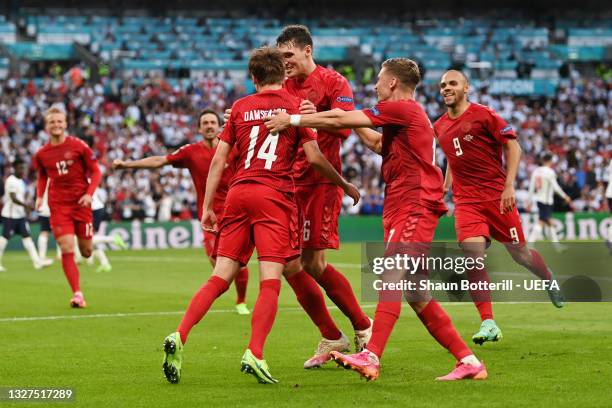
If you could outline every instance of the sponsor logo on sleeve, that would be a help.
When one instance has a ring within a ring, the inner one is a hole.
[[[369,109],[371,113],[375,116],[379,116],[380,114],[380,112],[376,107],[372,107]]]
[[[353,101],[354,101],[352,97],[342,96],[338,96],[336,99],[337,102],[346,103],[353,103]]]
[[[503,135],[504,134],[512,133],[513,131],[513,129],[511,125],[507,125],[507,126],[502,129],[501,129],[500,133]]]

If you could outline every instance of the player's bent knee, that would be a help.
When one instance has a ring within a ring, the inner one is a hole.
[[[84,247],[86,248],[79,247],[79,250],[81,254],[84,258],[88,258],[92,256],[93,252],[93,248],[91,247]]]
[[[416,314],[420,314],[425,308],[427,306],[428,302],[421,301],[418,301],[414,302],[408,302],[411,307],[415,312]]]
[[[286,279],[300,272],[301,270],[301,266],[299,258],[297,258],[293,260],[288,262],[285,266],[284,270],[283,271],[283,275]]]
[[[529,266],[531,263],[531,255],[529,251],[526,247],[525,247],[520,250],[514,251],[510,251],[510,255],[511,255],[514,261],[523,266]]]
[[[323,253],[314,252],[310,254],[303,254],[302,261],[302,266],[305,271],[309,274],[315,278],[319,278],[325,269],[326,265],[326,261]]]

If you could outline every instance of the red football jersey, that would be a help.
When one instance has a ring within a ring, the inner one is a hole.
[[[435,164],[434,154],[435,150],[435,137],[433,127],[424,110],[416,101],[408,100],[379,102],[375,107],[363,111],[371,120],[374,125],[383,127],[382,150],[382,173],[385,183],[384,213],[387,214],[411,204],[419,204],[435,211],[446,212],[446,207],[443,202],[443,183],[442,172]]]
[[[37,197],[42,197],[47,184],[47,179],[50,179],[48,197],[48,203],[51,208],[58,205],[76,205],[81,197],[85,194],[93,195],[100,179],[100,172],[92,151],[82,140],[68,135],[64,142],[58,145],[46,144],[39,150],[34,157],[33,164],[38,173]],[[87,179],[92,178],[91,182]]]
[[[353,92],[346,78],[335,71],[317,65],[316,69],[303,81],[292,78],[286,79],[284,86],[289,93],[298,97],[302,100],[307,99],[315,105],[318,112],[339,108],[343,110],[354,110]],[[336,134],[323,130],[317,130],[317,140],[320,149],[323,154],[339,173],[341,173],[340,147],[342,141],[338,133],[345,138],[349,136],[350,130],[339,130]],[[294,166],[294,177],[296,185],[305,185],[327,183],[331,183],[310,166],[302,149],[299,149]]]
[[[502,145],[511,139],[516,139],[516,135],[512,127],[492,109],[476,103],[471,103],[466,111],[459,118],[451,119],[446,112],[435,123],[435,129],[439,143],[446,156],[451,167],[453,178],[453,195],[456,203],[466,203],[499,200],[504,187],[506,176],[502,160]]]
[[[174,152],[165,157],[171,165],[176,168],[188,168],[197,194],[197,202],[198,218],[201,219],[203,210],[203,204],[205,193],[207,177],[212,159],[216,151],[216,146],[212,148],[207,147],[203,142],[198,142],[183,146]],[[223,208],[228,189],[229,183],[233,175],[233,167],[227,164],[214,198],[213,207],[216,214],[222,214]]]
[[[279,134],[271,134],[265,126],[263,119],[272,114],[276,109],[281,109],[290,114],[296,114],[299,110],[300,98],[290,95],[285,89],[265,91],[239,99],[234,103],[229,121],[225,126],[220,139],[233,146],[237,146],[236,173],[230,185],[247,181],[253,181],[265,184],[280,191],[293,192],[292,168],[298,148],[305,142],[316,140],[316,134],[310,129],[290,127]]]

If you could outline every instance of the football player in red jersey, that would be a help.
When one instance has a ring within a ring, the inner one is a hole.
[[[327,295],[350,320],[355,332],[355,351],[361,351],[371,336],[372,330],[372,323],[362,310],[348,280],[326,260],[325,250],[339,248],[338,219],[340,214],[342,193],[339,188],[316,172],[309,164],[302,149],[299,149],[294,167],[295,195],[301,218],[302,240],[301,263],[303,270],[297,273],[309,273],[325,291]],[[310,113],[335,109],[354,110],[353,93],[347,79],[335,71],[316,64],[313,58],[313,40],[308,28],[302,25],[286,26],[277,38],[277,47],[284,56],[287,79],[284,84],[285,89],[302,100],[300,113]],[[340,174],[341,170],[340,148],[342,141],[351,134],[349,129],[317,129],[317,140],[321,151]],[[324,334],[315,355],[305,362],[305,368],[320,366],[330,359],[331,350],[342,351],[347,349],[347,345],[342,341],[344,336],[337,330],[333,336]]]
[[[527,248],[518,211],[515,205],[515,194],[514,185],[521,155],[521,150],[514,129],[491,108],[468,101],[469,81],[461,71],[451,70],[443,75],[440,82],[440,92],[448,109],[435,123],[435,129],[439,143],[448,160],[445,183],[445,192],[452,187],[455,204],[455,227],[464,253],[470,257],[483,257],[492,237],[504,245],[514,260],[542,279],[553,280],[551,272],[538,252]],[[479,345],[487,341],[497,341],[502,335],[493,318],[490,293],[487,289],[470,292],[482,319],[480,330],[473,337],[473,341]],[[485,268],[468,270],[468,278],[472,281],[489,281]],[[560,291],[554,287],[547,290],[555,307],[563,307],[563,297]],[[505,157],[506,170],[502,161],[502,152]]]
[[[382,174],[386,184],[385,191],[383,219],[385,242],[403,250],[425,252],[433,239],[439,217],[447,211],[443,201],[443,181],[440,169],[434,165],[435,139],[433,128],[424,110],[414,99],[415,88],[420,81],[420,73],[416,62],[405,58],[394,58],[383,62],[376,86],[379,103],[370,109],[355,111],[346,111],[339,109],[307,115],[291,115],[280,112],[274,117],[265,120],[269,131],[281,131],[290,125],[321,128],[354,128],[366,146],[383,156]],[[409,298],[409,303],[432,336],[456,358],[457,364],[450,373],[438,380],[483,379],[487,377],[486,369],[461,338],[447,314],[438,303],[427,294],[417,294],[419,299]],[[363,352],[347,356],[335,351],[331,352],[332,357],[343,366],[352,368],[368,379],[373,380],[379,376],[381,357],[388,339],[401,311],[401,291],[390,292],[381,291],[373,325],[373,333]],[[379,127],[383,129],[382,133],[366,128]]]
[[[228,285],[256,248],[260,266],[260,292],[253,310],[251,339],[242,359],[242,371],[254,375],[260,383],[275,383],[262,356],[264,344],[274,322],[277,310],[281,276],[287,263],[299,256],[299,239],[292,170],[298,147],[303,147],[309,163],[357,202],[360,194],[354,186],[346,182],[320,152],[316,142],[316,134],[308,129],[289,129],[280,133],[268,132],[262,119],[278,109],[296,114],[299,110],[300,99],[289,94],[282,86],[285,73],[282,55],[275,48],[265,47],[253,51],[249,60],[249,71],[258,93],[240,99],[234,103],[230,118],[223,131],[208,175],[202,221],[205,230],[218,231],[217,250],[218,257],[212,277],[194,296],[176,332],[166,337],[164,345],[165,357],[163,368],[168,382],[180,381],[183,346],[192,327],[200,321],[217,297],[227,290]],[[218,223],[214,209],[213,198],[217,190],[228,155],[234,146],[238,152],[235,175],[232,179],[226,202],[222,220]]]
[[[202,219],[202,215],[206,182],[211,162],[217,147],[219,134],[221,129],[221,118],[214,110],[206,109],[198,115],[198,131],[203,137],[202,141],[183,146],[173,153],[165,156],[151,156],[143,159],[131,161],[114,160],[113,169],[152,169],[170,165],[176,168],[187,168],[191,175],[197,196],[198,221]],[[250,313],[246,304],[246,293],[248,282],[248,268],[245,264],[235,278],[235,283],[237,295],[236,304],[236,309],[239,314],[246,315]],[[224,171],[220,185],[214,198],[214,207],[218,219],[222,217],[224,204],[229,184],[234,172],[232,165],[228,165]],[[216,257],[214,253],[214,248],[216,237],[214,233],[204,231],[204,247],[211,263],[214,267]]]
[[[39,209],[49,179],[48,201],[50,209],[50,222],[53,233],[62,253],[62,266],[73,293],[70,303],[74,308],[84,308],[86,303],[80,287],[79,271],[74,259],[75,234],[76,235],[79,249],[82,255],[87,258],[93,253],[93,217],[91,207],[93,195],[101,179],[101,173],[90,148],[82,141],[65,133],[67,127],[66,114],[60,109],[52,107],[45,114],[45,130],[51,139],[34,155],[34,166],[38,172],[36,208]]]
[[[318,328],[322,336],[314,355],[304,363],[304,368],[319,367],[331,359],[330,351],[345,351],[349,349],[348,339],[339,329],[329,314],[317,283],[324,289],[327,295],[350,320],[354,330],[354,342],[356,351],[361,351],[372,335],[372,323],[360,307],[349,281],[325,259],[325,249],[339,249],[338,226],[342,193],[338,188],[311,168],[302,149],[298,149],[297,157],[294,166],[295,197],[299,212],[302,242],[301,258],[288,264],[284,274],[297,296],[298,301]],[[335,71],[316,64],[313,58],[313,40],[308,28],[302,25],[288,25],[277,38],[277,46],[284,56],[286,73],[285,88],[289,93],[301,99],[300,113],[304,114],[333,109],[354,110],[353,93],[347,80]],[[340,174],[341,170],[340,149],[342,141],[351,134],[349,129],[318,129],[317,138],[321,151]]]

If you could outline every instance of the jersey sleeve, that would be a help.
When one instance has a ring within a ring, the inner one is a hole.
[[[234,124],[235,121],[238,116],[238,109],[235,103],[232,107],[232,112],[229,119],[224,126],[223,130],[219,136],[219,139],[222,140],[232,146],[236,143],[236,136]]]
[[[40,156],[38,153],[34,156],[33,165],[34,163],[34,168],[37,172],[37,183],[36,194],[37,198],[42,198],[44,195],[47,188],[48,174],[47,176],[46,170],[41,161]]]
[[[509,140],[517,138],[516,134],[512,126],[505,121],[499,114],[491,109],[488,109],[488,117],[487,124],[488,130],[499,143],[504,144],[508,142]]]
[[[565,199],[566,199],[570,198],[568,196],[563,190],[558,183],[556,175],[551,170],[550,175],[550,181],[552,185],[553,189],[554,192],[561,197]]]
[[[171,153],[166,156],[166,160],[175,168],[183,168],[187,167],[189,158],[188,150],[189,150],[188,145],[184,145],[172,153]]]
[[[309,128],[296,128],[296,129],[298,133],[299,141],[299,145],[301,146],[305,143],[312,141],[316,141],[317,140],[317,136],[316,132]]]
[[[5,182],[5,189],[7,194],[10,193],[16,193],[18,190],[18,186],[14,177],[9,177],[7,180],[6,184]]]
[[[83,142],[83,148],[81,152],[86,168],[90,175],[90,182],[86,193],[92,197],[101,180],[102,176],[100,169],[97,162],[94,157],[93,150]]]
[[[331,109],[338,108],[347,111],[353,110],[355,109],[353,92],[348,81],[344,77],[340,77],[340,79],[336,81],[334,85],[331,89],[330,97],[331,101],[330,105]]]
[[[372,122],[374,126],[395,125],[405,125],[407,116],[405,108],[402,104],[394,101],[387,101],[383,102],[380,102],[372,108],[361,110]]]

